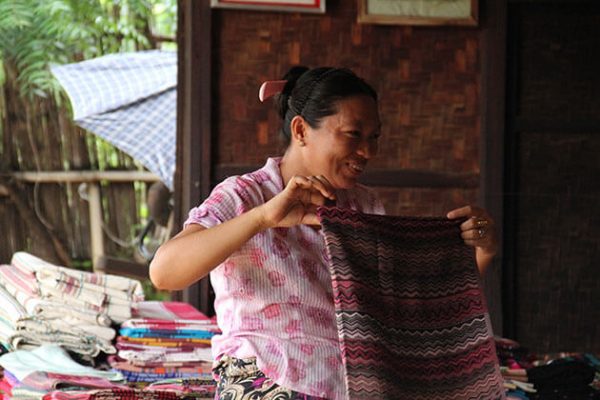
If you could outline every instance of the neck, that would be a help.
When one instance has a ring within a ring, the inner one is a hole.
[[[285,187],[291,178],[296,175],[309,175],[308,169],[304,165],[303,159],[300,151],[292,145],[286,151],[282,158],[280,165],[280,171],[282,178],[284,186]]]

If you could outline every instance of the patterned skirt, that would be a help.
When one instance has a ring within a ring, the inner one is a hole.
[[[255,358],[239,359],[227,356],[223,356],[219,362],[213,370],[217,384],[217,390],[215,400],[324,400],[324,399],[299,393],[287,388],[280,387],[271,379],[267,377],[257,367]]]

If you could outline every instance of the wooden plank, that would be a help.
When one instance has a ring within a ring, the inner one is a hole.
[[[93,183],[88,185],[88,193],[89,213],[90,225],[91,247],[91,256],[94,272],[105,272],[99,269],[100,265],[96,263],[100,257],[104,255],[104,240],[102,228],[103,221],[100,194],[100,189],[98,184]]]
[[[517,21],[518,13],[518,7],[513,4],[507,8],[506,27],[507,42],[506,51],[506,114],[504,172],[504,191],[508,193],[518,193],[518,176],[519,172],[517,168],[518,151],[515,130],[516,122],[515,118],[518,113],[518,74],[519,68],[518,47],[519,29]],[[518,307],[516,296],[517,231],[515,222],[517,214],[516,198],[508,198],[504,203],[503,284],[503,298],[504,312],[503,319],[504,327],[503,334],[508,337],[516,339],[518,336],[516,318]]]
[[[177,164],[175,176],[175,220],[174,229],[179,230],[190,208],[197,205],[201,199],[207,196],[211,188],[212,164],[211,155],[212,121],[211,116],[212,112],[211,93],[212,82],[211,31],[211,10],[209,1],[178,0],[178,91],[177,108],[178,112],[177,133]],[[179,296],[185,301],[195,306],[208,315],[214,314],[210,294],[210,285],[207,277],[198,283],[184,290]]]
[[[546,134],[561,133],[571,133],[575,134],[582,133],[586,133],[600,134],[600,120],[595,119],[579,120],[571,120],[548,118],[543,119],[539,118],[521,117],[517,117],[515,120],[515,130],[518,132],[523,132],[527,131],[532,132],[540,132]]]
[[[98,269],[103,271],[108,274],[112,274],[129,277],[135,279],[144,280],[149,278],[147,265],[118,258],[104,255],[98,258],[97,263]]]
[[[473,173],[453,173],[421,170],[397,169],[368,169],[360,179],[361,183],[371,186],[384,187],[403,187],[426,188],[478,188],[480,179],[479,174]],[[230,176],[239,175],[253,171],[261,167],[258,165],[218,165],[215,169],[215,176],[217,183]]]
[[[161,180],[158,176],[150,172],[142,171],[132,171],[125,170],[121,171],[41,171],[37,172],[31,171],[24,171],[5,173],[0,174],[1,175],[29,182],[67,182],[71,183],[78,182],[96,182],[100,181],[123,182],[131,182],[135,181],[150,182],[155,182]]]
[[[501,243],[496,257],[484,276],[484,288],[488,302],[490,315],[495,332],[501,335],[511,333],[504,327],[511,324],[506,322],[507,316],[506,311],[512,306],[504,303],[503,292],[508,289],[505,280],[505,271],[504,248],[502,242],[502,238],[504,234],[504,207],[503,186],[504,156],[505,96],[506,34],[507,8],[505,2],[501,1],[482,2],[482,23],[481,52],[482,70],[481,83],[482,87],[481,96],[480,189],[479,204],[485,208],[495,218],[497,231]]]
[[[61,134],[56,123],[57,106],[52,97],[44,99],[40,97],[36,97],[27,102],[30,108],[27,117],[29,121],[28,130],[36,168],[38,170],[57,170],[63,167],[62,163],[63,157],[62,150],[63,146]],[[63,207],[66,201],[63,187],[57,183],[42,185],[35,183],[33,187],[34,208],[38,217],[46,229],[52,232],[63,247],[67,248],[65,239],[69,236],[66,222],[70,220],[64,213]],[[36,252],[37,243],[32,243],[31,251]]]

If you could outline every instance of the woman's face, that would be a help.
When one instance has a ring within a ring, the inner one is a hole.
[[[324,175],[336,189],[347,189],[353,187],[364,170],[370,158],[376,155],[378,148],[378,141],[381,126],[376,101],[371,97],[364,95],[357,95],[337,102],[337,113],[323,118],[316,130],[307,125],[307,130],[304,138],[308,157],[305,161],[310,175]]]

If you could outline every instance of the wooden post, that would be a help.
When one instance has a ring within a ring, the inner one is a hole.
[[[177,141],[177,161],[175,175],[175,231],[180,230],[189,210],[200,203],[210,193],[212,174],[212,159],[211,85],[214,78],[211,73],[212,60],[211,55],[211,10],[210,1],[178,0],[178,48]],[[180,299],[194,305],[207,315],[214,314],[208,276],[199,282],[183,290]]]
[[[104,255],[104,246],[102,226],[103,223],[99,184],[95,182],[93,183],[87,183],[87,189],[89,210],[90,224],[91,246],[91,256],[94,272],[105,272],[98,269],[98,262],[99,258]]]
[[[503,190],[505,117],[506,43],[507,6],[505,1],[482,1],[481,74],[481,107],[480,164],[480,180],[479,203],[487,209],[495,219],[497,232],[501,241],[498,253],[493,263],[487,270],[485,276],[485,292],[488,300],[490,315],[495,333],[513,338],[510,324],[505,315],[513,306],[506,302],[505,291],[509,288],[503,287],[507,277],[505,252],[502,240],[504,233],[504,203]]]

